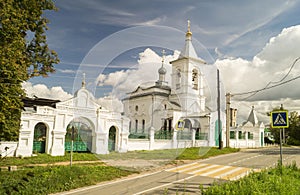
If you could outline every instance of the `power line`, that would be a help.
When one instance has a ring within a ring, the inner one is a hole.
[[[232,94],[233,96],[240,95],[244,95],[252,93],[256,93],[264,90],[273,88],[287,83],[295,80],[300,78],[300,76],[297,76],[297,77],[287,80],[283,82],[269,87],[265,87],[261,89],[257,90],[249,91],[250,92],[238,93]]]
[[[288,72],[287,72],[285,76],[283,76],[280,80],[275,82],[271,81],[263,88],[260,89],[247,92],[239,93],[232,94],[232,96],[240,95],[244,95],[251,94],[245,98],[241,100],[244,100],[249,99],[249,98],[254,96],[255,95],[259,92],[279,86],[295,80],[299,78],[300,78],[300,76],[298,76],[289,80],[287,80],[283,82],[283,80],[285,80],[291,72],[295,65],[298,60],[300,60],[300,57],[299,57],[295,59],[291,65]],[[270,86],[271,84],[276,84],[271,86]],[[250,93],[254,93],[252,94]]]

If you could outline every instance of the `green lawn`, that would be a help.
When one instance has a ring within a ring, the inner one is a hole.
[[[73,161],[92,161],[93,164],[86,163],[82,164],[73,164],[73,166],[62,166],[54,165],[54,163],[63,162],[67,162],[66,165],[69,165],[70,157],[70,153],[68,153],[64,156],[60,157],[55,157],[45,154],[38,154],[37,156],[25,158],[20,158],[12,157],[1,159],[0,163],[0,167],[5,167],[15,165],[19,166],[17,171],[7,171],[7,169],[3,169],[0,172],[0,194],[46,194],[65,191],[85,186],[96,184],[100,182],[111,180],[129,175],[138,172],[135,170],[131,170],[108,166],[101,162],[101,160],[108,159],[143,159],[148,160],[155,159],[161,159],[168,160],[172,163],[177,160],[192,160],[206,158],[212,156],[240,151],[236,149],[225,148],[222,150],[215,148],[202,147],[200,148],[175,149],[167,150],[139,151],[135,151],[124,153],[119,153],[113,152],[107,155],[99,155],[83,153],[73,153]],[[34,164],[43,164],[46,166],[34,166]]]
[[[216,183],[211,187],[207,189],[202,189],[202,194],[209,195],[254,195],[300,195],[300,169],[294,164],[287,166],[281,167],[279,166],[275,168],[266,170],[258,173],[253,173],[248,176],[241,179],[237,181],[223,183],[221,184]]]
[[[238,149],[228,148],[224,148],[220,150],[214,147],[194,147],[196,148],[176,149],[161,150],[143,151],[130,151],[126,153],[111,152],[110,154],[103,155],[99,155],[88,153],[73,153],[73,161],[95,161],[95,162],[108,159],[116,159],[120,160],[124,159],[143,159],[147,160],[156,159],[161,159],[173,161],[174,160],[195,160],[228,153],[237,152],[240,150]],[[70,161],[70,154],[69,152],[64,156],[59,156],[55,157],[45,154],[37,154],[37,156],[21,158],[11,157],[0,159],[0,167],[7,166],[15,165],[20,166],[24,166],[30,164],[51,164],[59,162],[66,162]]]
[[[58,162],[65,162],[70,161],[70,153],[66,153],[65,156],[51,156],[47,154],[37,154],[37,156],[20,158],[16,157],[9,157],[0,159],[0,167],[2,166],[6,166],[15,165],[22,166],[30,164],[50,164]],[[75,161],[98,161],[99,159],[94,154],[88,153],[73,153],[73,157],[72,160]]]
[[[182,160],[193,160],[202,159],[218,155],[236,152],[240,151],[239,149],[231,148],[224,148],[221,150],[217,149],[219,148],[211,147],[192,147],[194,148],[176,149],[159,150],[145,151],[132,151],[125,153],[112,153],[108,155],[98,155],[96,156],[100,159],[144,159],[146,160],[157,159]]]
[[[136,172],[126,170],[122,170],[114,167],[104,166],[101,164],[94,164],[92,165],[73,165],[72,167],[68,166],[54,166],[40,167],[24,168],[21,170],[9,172],[0,172],[0,194],[46,194],[65,191],[85,186],[96,184],[100,182],[114,179],[129,175]]]

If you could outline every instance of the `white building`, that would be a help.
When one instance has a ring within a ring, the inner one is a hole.
[[[70,151],[72,132],[74,136],[73,150],[78,151],[89,151],[98,154],[107,154],[111,150],[115,150],[121,152],[127,152],[128,132],[128,128],[129,120],[119,113],[109,111],[97,104],[94,97],[85,87],[85,78],[82,83],[82,88],[77,91],[73,98],[63,102],[55,101],[51,101],[44,99],[37,99],[27,100],[27,107],[25,101],[25,109],[22,113],[21,120],[21,126],[18,145],[15,156],[31,156],[33,152],[45,152],[53,156],[64,155],[66,150]]]
[[[264,123],[259,121],[257,117],[253,106],[249,114],[247,121],[246,121],[240,126],[235,127],[231,127],[230,132],[230,147],[241,148],[250,148],[263,147],[264,145],[264,131],[265,127]]]
[[[209,65],[197,55],[192,43],[192,34],[189,24],[185,39],[185,44],[178,59],[172,61],[172,72],[168,73],[164,66],[164,60],[158,72],[159,80],[151,86],[145,87],[139,86],[123,100],[125,115],[107,110],[96,103],[94,96],[85,88],[85,79],[83,79],[82,86],[75,94],[73,98],[63,102],[38,98],[34,99],[28,99],[21,117],[21,126],[19,140],[14,146],[10,145],[8,151],[6,145],[0,144],[0,153],[6,153],[17,156],[30,156],[35,152],[44,152],[53,156],[64,155],[65,151],[70,151],[72,137],[74,141],[73,150],[78,151],[86,151],[98,154],[106,154],[112,151],[125,152],[131,150],[146,150],[190,147],[197,146],[219,146],[220,136],[223,143],[225,139],[225,92],[220,89],[220,113],[216,107],[217,97],[217,70],[215,66]],[[184,126],[181,131],[175,128],[178,121],[184,121]],[[171,74],[171,82],[170,86],[165,80],[166,74]],[[218,122],[220,118],[220,129]]]
[[[182,140],[190,140],[189,146],[219,146],[218,113],[216,107],[206,105],[207,96],[211,97],[212,101],[217,102],[217,97],[210,94],[205,93],[205,86],[211,88],[207,91],[217,93],[217,70],[213,65],[209,65],[203,60],[199,58],[192,44],[192,34],[189,24],[188,28],[185,38],[185,44],[178,58],[171,62],[172,66],[172,72],[168,73],[164,66],[164,55],[162,58],[162,65],[158,71],[159,77],[158,81],[150,87],[138,86],[136,90],[130,93],[123,99],[125,115],[130,118],[129,132],[130,130],[130,138],[147,138],[148,135],[155,134],[154,138],[167,139],[172,139],[173,143]],[[224,139],[225,115],[224,113],[225,107],[223,102],[220,109],[221,130],[223,135],[221,139]],[[175,127],[178,121],[184,121],[184,131],[177,131]],[[166,74],[171,74],[171,86],[165,80]],[[219,97],[224,97],[221,101],[224,102],[225,96],[223,90]],[[213,84],[207,82],[209,77],[213,78]]]

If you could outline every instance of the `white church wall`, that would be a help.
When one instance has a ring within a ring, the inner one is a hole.
[[[129,139],[128,142],[128,151],[143,150],[150,150],[150,142],[149,140],[141,139],[142,140],[136,139]]]
[[[255,148],[259,147],[256,142],[255,140],[235,140],[231,139],[230,142],[230,147],[235,148]]]
[[[172,147],[172,140],[155,140],[151,148],[151,150],[156,150],[161,149],[159,150],[167,149],[171,149]]]
[[[16,151],[18,146],[18,142],[1,141],[0,144],[0,153],[1,157],[0,158],[11,157],[15,156]]]

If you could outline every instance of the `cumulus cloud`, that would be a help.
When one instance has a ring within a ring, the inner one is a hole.
[[[131,69],[118,71],[107,74],[108,75],[100,74],[96,82],[97,82],[99,86],[113,86],[112,94],[120,98],[126,93],[130,92],[136,89],[136,87],[142,84],[149,83],[149,82],[153,83],[158,80],[158,70],[162,64],[162,59],[159,55],[149,48],[148,48],[139,54],[139,59],[135,65],[136,69]],[[178,58],[180,52],[175,51],[173,55],[169,55],[165,56],[164,61],[164,66],[167,70],[168,73],[171,73],[171,66],[169,62]],[[170,74],[166,74],[166,81],[170,82],[171,78]]]
[[[218,60],[214,63],[218,66],[222,75],[223,81],[225,84],[227,92],[236,93],[241,93],[264,88],[267,85],[271,82],[270,87],[286,76],[294,60],[300,57],[299,51],[300,39],[300,26],[294,26],[292,27],[283,29],[279,35],[270,39],[260,53],[259,53],[250,61],[241,58],[235,59],[226,59]],[[253,97],[252,100],[277,100],[281,98],[293,98],[291,99],[299,98],[299,94],[297,90],[290,90],[292,89],[296,89],[300,82],[297,80],[284,85],[268,90],[264,90]],[[300,69],[300,65],[296,64],[289,75],[285,80],[291,79],[299,75]],[[244,96],[239,99],[245,98],[247,96]]]
[[[275,108],[279,109],[282,103],[284,109],[288,110],[290,112],[295,111],[299,112],[300,110],[300,100],[293,100],[290,98],[284,98],[286,99],[282,99],[270,101],[234,101],[231,103],[231,107],[236,108],[238,109],[237,113],[238,119],[238,124],[241,124],[247,120],[251,110],[253,106],[259,121],[264,122],[265,125],[270,123],[270,118],[267,114]]]
[[[40,98],[44,98],[55,99],[63,101],[73,97],[72,95],[64,91],[61,86],[57,86],[55,87],[49,88],[45,85],[44,84],[40,84],[32,85],[32,83],[28,82],[24,82],[22,85],[22,86],[25,91],[27,96],[30,97],[36,96]]]
[[[218,67],[220,69],[222,81],[226,88],[226,92],[229,92],[233,94],[231,106],[238,109],[238,115],[240,123],[247,120],[251,107],[254,106],[257,112],[259,120],[261,120],[268,124],[270,120],[266,113],[271,111],[275,108],[279,108],[281,104],[290,111],[300,111],[300,93],[297,89],[300,83],[300,79],[289,82],[286,84],[259,92],[255,94],[251,93],[243,95],[237,95],[240,93],[261,89],[267,86],[273,86],[287,76],[283,81],[286,81],[300,75],[300,65],[297,61],[289,74],[288,73],[292,64],[296,59],[300,57],[299,49],[300,41],[300,25],[283,29],[279,35],[272,37],[262,50],[250,61],[240,58],[228,58],[217,60],[215,63]],[[255,95],[250,98],[246,99],[252,95]]]
[[[116,112],[123,112],[123,104],[119,99],[115,97],[110,95],[111,96],[107,96],[99,98],[96,101],[97,103],[105,108],[105,109]]]

